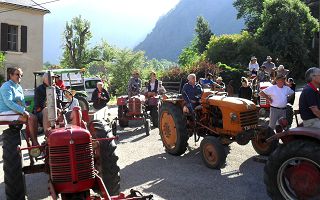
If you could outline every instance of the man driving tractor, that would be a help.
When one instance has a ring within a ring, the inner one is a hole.
[[[189,74],[187,78],[188,79],[188,83],[187,83],[183,86],[182,93],[183,98],[187,104],[186,105],[183,109],[183,110],[185,113],[189,113],[190,111],[194,111],[200,104],[201,95],[203,91],[201,85],[196,83],[196,75],[192,73],[193,74]]]
[[[139,77],[140,75],[138,71],[136,69],[133,73],[133,75],[130,79],[128,85],[128,97],[131,98],[129,97],[137,95],[141,93],[141,85],[142,83],[140,78]]]

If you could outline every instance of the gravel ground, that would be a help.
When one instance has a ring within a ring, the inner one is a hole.
[[[128,193],[131,188],[137,189],[145,194],[153,194],[156,199],[174,199],[178,200],[197,199],[215,199],[224,200],[235,199],[242,200],[251,199],[268,200],[269,198],[266,193],[265,186],[263,182],[263,170],[264,164],[259,162],[255,162],[253,158],[257,155],[250,144],[241,146],[235,143],[230,145],[230,152],[227,157],[226,165],[220,170],[213,170],[206,167],[202,161],[199,150],[200,142],[195,144],[192,137],[189,140],[189,147],[187,151],[184,155],[177,157],[165,153],[159,134],[158,129],[154,129],[150,132],[150,136],[146,136],[143,127],[140,123],[136,123],[127,128],[118,130],[119,138],[117,152],[119,159],[118,163],[121,169],[121,191]],[[43,199],[51,199],[48,194],[47,187],[48,176],[44,174],[33,174],[26,176],[26,180],[28,199],[34,200]],[[0,199],[5,199],[4,189],[3,174],[2,148],[0,148]],[[116,113],[116,108],[112,108],[111,113]],[[2,145],[2,139],[0,139],[0,145]],[[299,94],[297,93],[296,102],[298,98]],[[7,127],[1,126],[2,130]]]

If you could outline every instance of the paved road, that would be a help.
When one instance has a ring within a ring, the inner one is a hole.
[[[263,163],[256,162],[252,159],[257,155],[250,144],[243,146],[235,144],[230,144],[230,152],[227,158],[226,165],[220,170],[213,170],[206,167],[201,159],[199,149],[200,142],[194,145],[193,138],[190,138],[188,151],[182,156],[178,157],[172,156],[165,152],[157,129],[153,129],[150,136],[146,136],[143,128],[136,123],[134,127],[119,130],[119,138],[117,152],[119,156],[118,163],[121,169],[121,191],[127,192],[132,188],[137,189],[146,194],[154,194],[157,199],[174,199],[178,200],[210,199],[229,200],[233,199],[242,200],[253,199],[268,200],[263,181]],[[35,174],[26,176],[28,198],[32,200],[45,199],[49,199],[47,189],[47,175],[43,174]],[[0,153],[0,200],[5,199],[2,166],[3,168],[2,153],[2,147]],[[116,112],[115,108],[111,111]],[[0,146],[2,142],[0,139]]]

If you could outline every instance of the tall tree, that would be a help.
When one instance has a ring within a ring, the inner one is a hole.
[[[201,54],[206,50],[206,47],[209,42],[211,37],[213,34],[210,28],[209,22],[205,20],[204,17],[201,16],[197,18],[197,23],[195,28],[197,40],[197,42],[196,46],[198,50],[198,53]]]
[[[263,13],[261,18],[263,22],[257,33],[258,39],[262,44],[267,47],[276,55],[278,55],[283,63],[291,63],[293,66],[288,66],[294,73],[301,74],[305,69],[300,67],[308,65],[309,59],[309,50],[311,47],[311,42],[315,32],[319,30],[319,23],[315,18],[311,16],[309,8],[299,0],[265,0]]]
[[[257,29],[261,26],[261,15],[263,8],[263,4],[264,0],[235,0],[233,4],[236,9],[238,10],[237,19],[243,18],[245,20],[246,30],[251,33],[255,33]]]
[[[81,15],[72,19],[70,23],[66,22],[66,27],[64,33],[64,47],[63,58],[60,64],[66,67],[82,68],[84,64],[85,65],[92,61],[91,55],[92,51],[88,50],[88,41],[91,39],[92,35],[90,31],[90,22],[86,20],[81,18]]]

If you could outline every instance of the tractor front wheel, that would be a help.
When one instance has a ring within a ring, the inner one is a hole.
[[[186,121],[183,115],[182,110],[182,109],[175,105],[171,103],[163,103],[160,109],[160,122],[159,131],[163,144],[165,148],[168,153],[173,155],[177,155],[177,156],[182,154],[186,151],[188,144],[187,142],[189,138],[186,127]]]
[[[320,147],[319,143],[314,141],[304,139],[294,141],[281,145],[269,158],[264,168],[264,182],[266,186],[268,195],[273,199],[286,199],[290,200],[299,199],[320,199]]]
[[[271,154],[277,147],[279,143],[279,141],[278,140],[274,140],[268,143],[266,142],[266,138],[267,139],[275,134],[273,130],[269,127],[259,130],[261,131],[257,134],[255,134],[255,136],[251,141],[253,147],[256,152],[260,155],[267,156]]]
[[[214,169],[220,169],[225,162],[226,160],[226,156],[227,156],[223,146],[218,139],[212,136],[206,136],[201,142],[200,147],[201,151],[201,155],[202,159],[207,167]]]
[[[114,140],[109,141],[105,140],[99,142],[99,151],[96,153],[98,154],[95,165],[99,172],[98,174],[102,179],[106,187],[106,188],[110,195],[115,195],[119,194],[120,190],[120,169],[117,163],[118,159],[118,157],[115,153],[116,148],[117,146]],[[108,126],[107,124],[104,124],[100,121],[93,121],[93,126],[95,130],[94,130],[97,138],[109,138],[113,137],[112,131]]]
[[[26,191],[25,184],[25,178],[24,174],[22,170],[23,163],[22,162],[22,157],[21,153],[18,148],[21,144],[20,129],[10,128],[3,131],[3,162],[4,178],[6,198],[8,200],[25,200]]]

